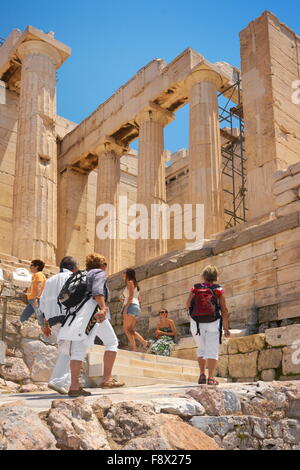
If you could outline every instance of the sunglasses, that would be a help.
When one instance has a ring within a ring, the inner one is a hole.
[[[167,313],[167,311],[163,310],[158,313],[161,314]]]

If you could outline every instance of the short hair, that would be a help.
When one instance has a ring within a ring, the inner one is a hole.
[[[61,260],[60,265],[60,269],[67,269],[71,271],[72,271],[78,267],[78,264],[75,258],[71,256],[66,256]]]
[[[36,259],[31,261],[31,265],[38,268],[38,271],[43,271],[44,267],[45,267],[45,263],[41,260],[40,259]]]
[[[88,271],[92,269],[101,269],[102,267],[107,265],[107,262],[105,256],[95,253],[91,253],[93,254],[89,254],[86,258],[86,270]]]
[[[212,283],[218,280],[219,272],[216,266],[212,265],[207,265],[202,272],[202,276],[204,280],[210,283]]]

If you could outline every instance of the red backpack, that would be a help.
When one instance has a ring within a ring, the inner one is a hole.
[[[220,307],[217,296],[215,290],[221,286],[217,284],[210,286],[200,283],[194,285],[194,294],[189,311],[191,317],[197,324],[197,335],[200,334],[199,323],[208,323],[213,322],[221,318],[220,311]]]

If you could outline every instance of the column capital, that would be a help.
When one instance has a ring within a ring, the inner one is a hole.
[[[222,77],[218,72],[211,69],[207,69],[201,68],[191,72],[191,74],[186,78],[185,83],[186,87],[189,89],[195,84],[197,83],[204,82],[204,81],[213,83],[216,87],[217,89],[221,87],[223,82]]]
[[[155,103],[153,102],[149,102],[148,106],[144,108],[144,110],[139,113],[135,118],[136,123],[140,126],[143,122],[148,121],[153,121],[161,123],[164,126],[174,120],[174,113],[171,112],[161,107]]]
[[[97,156],[102,156],[102,154],[113,153],[120,157],[126,153],[128,152],[129,148],[130,147],[121,142],[109,136],[107,136],[103,142],[103,143],[98,146],[95,152],[99,155]]]
[[[53,46],[43,41],[35,40],[30,40],[20,44],[17,49],[17,54],[19,58],[23,61],[28,55],[35,54],[40,54],[48,56],[51,58],[56,68],[59,68],[63,61],[61,56],[58,50]]]

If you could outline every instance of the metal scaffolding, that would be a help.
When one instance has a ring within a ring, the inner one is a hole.
[[[245,161],[246,163],[244,144],[244,131],[243,110],[241,100],[241,83],[239,75],[237,81],[231,86],[218,95],[219,101],[219,117],[221,137],[222,168],[224,191],[224,207],[226,228],[232,227],[246,221],[246,215],[247,211],[246,202],[246,174]],[[233,94],[237,99],[237,104],[232,101]]]

